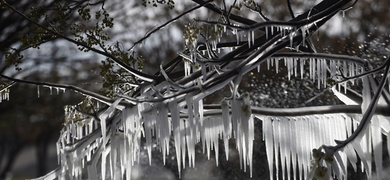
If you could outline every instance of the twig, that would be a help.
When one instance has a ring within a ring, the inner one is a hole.
[[[204,6],[209,3],[213,1],[214,0],[210,0],[203,3],[188,10],[176,17],[171,19],[165,23],[159,26],[148,33],[142,38],[140,39],[131,46],[132,47],[128,49],[129,51],[133,49],[136,45],[142,42],[146,39],[148,38],[154,33],[160,30],[171,23],[179,19],[185,15]]]

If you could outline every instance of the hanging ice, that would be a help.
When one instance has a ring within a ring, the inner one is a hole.
[[[328,114],[326,115],[317,116],[291,117],[287,118],[281,117],[277,117],[255,116],[263,121],[263,137],[266,144],[267,160],[269,165],[270,175],[274,171],[273,168],[276,167],[277,178],[279,170],[282,174],[282,177],[289,177],[288,174],[299,174],[299,179],[306,179],[306,175],[311,165],[311,149],[314,147],[318,147],[324,144],[328,144],[335,145],[334,139],[344,139],[347,137],[346,124],[354,120],[342,114]],[[342,175],[346,165],[346,154],[341,153],[337,161],[340,165],[338,173]]]

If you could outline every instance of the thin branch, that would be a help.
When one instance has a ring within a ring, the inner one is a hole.
[[[295,18],[294,12],[293,12],[291,4],[291,0],[287,0],[287,4],[289,12],[292,18]]]
[[[210,0],[203,3],[188,10],[176,17],[171,19],[165,23],[154,29],[148,33],[142,38],[140,39],[131,46],[132,47],[128,49],[129,51],[133,49],[136,45],[142,42],[146,39],[150,37],[153,33],[155,33],[168,25],[184,16],[185,15],[204,6],[209,3],[213,1],[214,0]]]
[[[387,66],[390,62],[390,59],[387,59],[385,63],[379,67],[369,71],[367,71],[358,75],[353,76],[349,77],[344,76],[346,75],[341,74],[341,75],[343,79],[343,80],[338,82],[336,83],[341,83],[349,81],[355,79],[371,74],[376,73],[376,72],[381,70]]]
[[[238,0],[234,0],[233,4],[231,5],[228,12],[225,16],[227,17],[227,21],[230,25],[230,15],[232,14],[232,10],[235,5],[236,5],[237,1]],[[226,8],[225,9],[226,11]]]
[[[53,83],[36,81],[23,80],[14,78],[0,74],[0,77],[14,82],[16,83],[20,83],[29,84],[40,86],[45,86],[59,88],[63,88],[72,90],[84,95],[92,97],[97,100],[109,105],[111,105],[115,100],[112,99],[102,95],[96,93],[91,91],[86,90],[76,86],[70,85]],[[122,104],[124,105],[131,106],[131,104]],[[134,99],[133,98],[134,102],[138,102]]]

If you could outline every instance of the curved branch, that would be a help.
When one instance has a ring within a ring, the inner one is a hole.
[[[287,0],[287,4],[289,12],[292,18],[295,18],[294,12],[293,12],[291,4],[291,0]]]

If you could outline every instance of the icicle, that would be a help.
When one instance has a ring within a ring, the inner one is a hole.
[[[293,62],[294,72],[295,77],[297,77],[297,73],[298,75],[297,71],[298,65],[298,61],[297,63],[298,59],[297,58],[293,58]]]
[[[278,26],[278,30],[280,31],[281,36],[284,36],[284,30],[282,26]]]
[[[297,131],[296,125],[296,121],[292,119],[289,120],[290,132],[290,142],[291,160],[294,180],[296,180],[297,174],[297,158],[296,160],[297,152],[297,139],[298,139],[296,135]],[[290,174],[288,171],[288,176],[290,180]],[[288,164],[290,164],[290,160],[289,159]],[[287,169],[290,171],[290,168]]]
[[[370,126],[371,130],[372,142],[373,152],[375,163],[377,178],[378,179],[383,179],[383,161],[382,142],[383,144],[382,136],[382,132],[379,119],[375,116],[371,119],[372,125]]]
[[[290,153],[292,152],[291,147],[292,147],[291,142],[292,144],[291,137],[292,132],[291,131],[290,120],[286,118],[286,120],[284,122],[285,133],[287,137],[284,138],[288,141],[285,144],[285,149],[286,155],[285,153],[286,174],[287,172],[286,176],[288,177],[288,180],[290,180],[291,174],[291,155]]]
[[[287,64],[287,68],[288,76],[287,74],[288,80],[290,80],[291,76],[291,67],[290,62],[293,60],[289,58],[285,58],[285,64]]]
[[[355,75],[354,72],[355,74],[354,65],[353,63],[349,63],[349,76],[352,77]],[[354,85],[354,81],[356,80],[351,80],[349,81],[353,84],[351,85]]]
[[[362,113],[363,114],[365,113],[371,101],[371,90],[369,82],[369,78],[366,76],[362,78],[363,87],[362,96],[363,101],[361,105]]]
[[[214,130],[213,143],[214,149],[216,160],[216,166],[218,166],[219,162],[219,135],[221,135],[223,131],[223,119],[220,117],[216,117],[214,123],[214,127],[217,127]]]
[[[233,30],[233,34],[237,35],[236,36],[236,40],[237,44],[238,45],[240,41],[239,33],[237,29],[235,27]]]
[[[287,141],[289,134],[290,133],[286,132],[288,128],[287,125],[286,119],[283,117],[279,120],[279,129],[280,141],[279,145],[280,149],[280,160],[281,164],[280,165],[282,170],[281,173],[282,179],[284,180],[286,176],[286,162],[288,151],[289,146]]]
[[[9,90],[10,92],[9,88],[4,88],[6,89],[2,89],[0,92],[0,102],[1,104],[2,100],[6,100],[9,101]]]
[[[303,79],[304,71],[304,59],[300,59],[300,71],[301,79]]]
[[[226,160],[228,160],[229,154],[229,140],[231,136],[231,123],[229,115],[229,108],[228,103],[226,100],[222,100],[221,103],[222,114],[224,130],[223,128],[223,138],[224,146],[225,150]]]
[[[267,70],[271,69],[270,68],[270,58],[267,58]]]
[[[322,68],[322,77],[323,75],[322,79],[323,87],[326,88],[327,82],[327,64],[325,59],[323,59],[322,62],[323,63]]]
[[[335,76],[337,72],[336,63],[334,60],[331,60],[330,63],[330,76],[333,77]]]
[[[252,45],[254,45],[255,40],[254,31],[251,31],[251,37]]]
[[[310,139],[311,135],[311,130],[307,119],[305,117],[301,122],[300,126],[301,128],[299,132],[301,132],[300,137],[301,139],[302,137],[300,148],[301,146],[300,152],[301,150],[301,157],[302,157],[301,161],[303,168],[303,179],[307,179],[308,169],[309,164],[310,166],[310,161],[309,154],[307,151],[307,149],[312,148],[310,145],[310,140],[306,140],[302,138],[304,138],[304,136],[309,136]],[[300,172],[302,172],[301,170]]]
[[[273,135],[274,147],[274,151],[273,153],[275,157],[275,161],[274,159],[276,170],[276,179],[278,180],[279,178],[279,144],[280,140],[279,133],[279,129],[280,125],[279,124],[279,120],[275,119],[274,118],[272,125],[274,126],[272,127]],[[271,174],[273,174],[272,172]]]
[[[268,27],[265,27],[266,40],[267,38],[268,40]]]
[[[193,96],[191,95],[187,95],[186,98],[187,105],[188,111],[188,119],[186,123],[186,134],[188,134],[187,139],[187,148],[189,159],[189,167],[195,167],[195,151],[196,129],[194,120],[193,103]]]
[[[169,109],[171,113],[172,126],[173,128],[175,146],[177,163],[178,166],[179,178],[181,178],[181,168],[182,170],[181,163],[181,137],[180,120],[180,116],[178,108],[177,102],[178,101],[174,100],[169,103]]]
[[[204,142],[203,146],[206,147],[207,156],[208,160],[210,159],[211,143],[211,132],[212,126],[211,128],[211,123],[212,119],[211,121],[208,117],[204,125],[205,130],[204,131],[205,135],[204,136]],[[203,151],[205,151],[204,149]]]
[[[348,69],[347,62],[345,61],[343,61],[343,72],[342,72],[344,76],[347,76],[348,75],[348,71],[347,67]]]
[[[116,108],[116,107],[122,100],[122,98],[118,99],[103,113],[99,116],[101,128],[103,143],[103,148],[106,148],[107,141],[106,134],[107,133],[106,128],[106,120],[110,115]]]
[[[253,165],[253,149],[254,133],[254,126],[255,128],[254,122],[254,118],[251,114],[248,124],[249,131],[248,134],[248,164],[250,168],[250,176],[252,179]]]
[[[152,107],[145,107],[149,105],[145,103],[143,105],[143,110],[142,115],[144,119],[144,123],[145,127],[144,127],[146,143],[145,143],[148,154],[149,161],[149,165],[151,165],[152,155],[152,133],[154,125],[153,126],[152,119],[156,118],[155,116],[156,110],[151,108]],[[128,117],[132,114],[126,113],[129,111],[125,110],[123,111],[124,117]],[[127,121],[126,119],[126,123],[130,123]],[[128,127],[131,125],[125,125]],[[126,135],[129,132],[125,132]],[[151,111],[153,112],[150,112]]]
[[[351,142],[352,145],[354,150],[355,150],[361,160],[361,162],[363,165],[362,169],[363,171],[363,166],[368,172],[368,164],[366,156],[359,142],[356,142],[355,140]]]
[[[39,99],[40,97],[40,89],[38,84],[37,89],[37,95]]]
[[[321,73],[322,75],[321,63],[322,65],[321,60],[317,60],[317,88],[320,89],[321,82],[322,78],[322,76]]]
[[[184,61],[184,64],[185,76],[189,76],[191,72],[191,65],[188,61]]]
[[[348,159],[350,162],[355,172],[357,171],[357,159],[355,151],[352,145],[353,144],[347,144],[349,145],[345,146],[344,150],[343,150],[346,155],[347,155]]]
[[[302,46],[305,47],[306,47],[305,40],[306,42],[306,27],[304,26],[301,27],[302,35]]]
[[[278,73],[279,69],[279,59],[276,58],[274,59],[275,63],[276,73]]]
[[[163,162],[165,166],[165,159],[166,155],[169,155],[169,141],[170,131],[168,117],[168,112],[167,105],[163,103],[161,103],[158,105],[158,109],[157,122],[159,125],[160,136],[160,140],[163,156]]]
[[[247,35],[248,47],[250,48],[252,43],[251,38],[252,40],[251,34],[252,34],[250,30],[248,33],[247,31]]]
[[[181,155],[183,166],[181,167],[185,168],[186,166],[185,167],[186,157],[185,159],[186,155],[186,142],[185,144],[187,137],[190,135],[185,133],[187,132],[187,123],[184,122],[184,120],[180,120],[180,132],[184,132],[180,134],[186,134],[185,135],[186,136],[182,135],[180,139],[181,143],[181,149],[182,155]]]
[[[312,58],[309,58],[309,77],[312,81],[313,80],[313,76],[314,72],[312,71],[314,71],[313,67],[313,63],[314,63]]]

